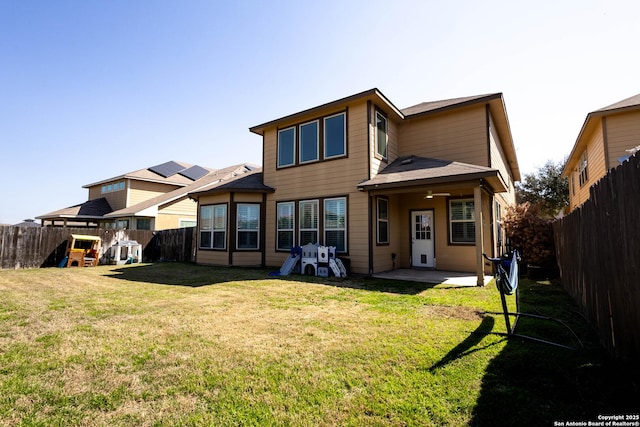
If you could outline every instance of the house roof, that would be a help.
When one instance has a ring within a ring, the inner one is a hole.
[[[213,183],[203,188],[198,191],[189,193],[189,196],[196,201],[200,196],[214,194],[230,192],[242,192],[265,193],[273,193],[275,190],[263,183],[263,176],[262,169],[260,168],[247,173],[241,176],[237,176],[224,181]]]
[[[401,110],[406,118],[436,111],[440,112],[449,108],[459,108],[465,105],[471,105],[480,102],[486,102],[495,99],[501,98],[501,93],[492,93],[494,94],[481,95],[464,97],[428,102],[424,102],[411,107],[405,108]]]
[[[249,128],[251,132],[261,135],[263,135],[266,128],[274,126],[281,122],[287,122],[301,120],[305,117],[315,114],[319,114],[323,111],[339,108],[350,102],[369,99],[378,101],[376,103],[379,107],[384,109],[387,113],[395,115],[402,120],[404,114],[385,96],[376,87],[350,96],[326,103],[319,106],[308,109],[286,116]]]
[[[586,136],[591,134],[595,130],[600,119],[604,117],[636,110],[640,110],[640,93],[607,106],[588,113],[583,124],[562,172],[562,176],[569,176],[571,171],[575,168],[580,156],[586,147],[587,143]]]
[[[478,104],[488,104],[494,120],[494,124],[502,145],[508,165],[511,170],[515,181],[520,181],[521,177],[513,140],[502,93],[495,93],[457,98],[421,103],[401,110],[394,106],[378,89],[374,88],[366,91],[297,113],[264,123],[250,128],[251,132],[262,135],[267,128],[283,124],[304,120],[328,111],[342,107],[346,104],[358,100],[373,100],[378,108],[382,108],[387,113],[393,115],[400,121],[417,119],[430,115],[443,113],[452,110]]]
[[[180,186],[186,186],[191,184],[198,179],[192,179],[196,177],[200,179],[207,174],[215,173],[216,169],[207,168],[183,162],[171,160],[165,163],[134,171],[119,175],[92,183],[84,185],[83,188],[89,188],[106,183],[126,179],[131,179],[143,181],[169,184]]]
[[[35,218],[51,220],[60,218],[91,219],[116,218],[136,216],[155,216],[160,208],[164,205],[187,198],[188,193],[199,190],[209,185],[225,181],[236,176],[259,169],[258,166],[248,163],[243,163],[220,169],[207,169],[207,174],[196,180],[185,177],[182,178],[189,180],[188,184],[179,184],[179,188],[146,200],[137,204],[115,211],[111,207],[105,198],[101,198],[90,200],[81,204],[62,209],[42,215]],[[160,175],[150,170],[140,170],[120,177],[102,181],[106,182],[127,177],[137,179],[143,178],[149,174]],[[176,166],[168,162],[160,166],[170,167],[167,169],[158,169],[163,173],[171,170],[172,165],[176,169],[180,166],[185,167],[180,171],[189,170],[191,165],[175,162]],[[202,172],[198,169],[191,169],[187,174],[193,177]],[[182,179],[173,177],[174,181]],[[99,185],[99,182],[88,186]],[[195,171],[195,175],[190,173]]]
[[[159,207],[166,204],[182,199],[186,198],[190,192],[198,191],[210,186],[258,169],[258,167],[252,164],[245,163],[217,170],[194,182],[188,185],[157,196],[126,208],[111,212],[104,217],[109,218],[113,218],[127,216],[155,216]]]
[[[498,170],[486,167],[459,162],[413,156],[403,156],[391,163],[373,178],[359,183],[358,188],[364,190],[382,189],[441,184],[448,184],[479,179],[484,179],[488,181],[496,192],[508,191],[500,177]]]
[[[597,110],[594,112],[605,112],[609,113],[614,111],[623,109],[636,107],[640,107],[640,94],[635,95],[615,103]]]
[[[33,219],[26,219],[22,222],[17,224],[15,224],[15,226],[22,227],[38,227],[42,226]]]
[[[83,203],[55,211],[36,217],[38,219],[74,218],[81,219],[98,219],[113,211],[107,200],[104,198],[93,199]]]

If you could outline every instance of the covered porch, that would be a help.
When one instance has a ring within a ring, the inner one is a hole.
[[[399,158],[373,178],[360,184],[358,188],[368,192],[371,223],[370,250],[370,275],[390,275],[401,280],[421,281],[431,283],[458,282],[475,286],[483,286],[490,280],[491,266],[485,263],[482,254],[486,253],[492,256],[499,252],[494,209],[494,193],[508,191],[497,169],[457,162],[411,156]]]

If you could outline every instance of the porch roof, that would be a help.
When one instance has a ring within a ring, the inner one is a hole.
[[[391,163],[373,178],[362,182],[357,187],[362,190],[382,189],[453,183],[483,179],[490,185],[495,192],[505,192],[507,188],[497,169],[464,163],[460,162],[414,156],[405,156],[397,159]]]
[[[261,193],[272,193],[276,191],[273,188],[268,186],[263,183],[263,176],[262,169],[260,168],[241,176],[235,177],[227,181],[221,181],[210,185],[196,192],[189,193],[189,197],[197,201],[200,195],[208,195],[221,193],[234,192]]]
[[[49,220],[74,218],[82,220],[89,219],[98,219],[113,211],[106,198],[102,197],[103,198],[93,199],[77,205],[65,208],[36,217],[38,219]]]

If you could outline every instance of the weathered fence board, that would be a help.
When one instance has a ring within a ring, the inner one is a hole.
[[[640,158],[636,155],[623,164],[612,170],[591,189],[590,198],[586,203],[566,217],[553,223],[556,248],[563,286],[582,307],[588,319],[598,331],[602,343],[616,359],[631,361],[640,357]]]
[[[102,238],[101,255],[107,254],[107,249],[120,240],[136,240],[143,246],[143,261],[194,261],[195,227],[170,230],[155,231],[143,230],[114,230],[75,228],[30,227],[0,226],[0,269],[34,268],[56,266],[64,259],[67,239],[72,234],[96,235]]]

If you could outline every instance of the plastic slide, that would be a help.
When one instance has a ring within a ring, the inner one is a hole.
[[[290,274],[293,270],[300,259],[300,255],[298,254],[290,254],[285,261],[282,266],[279,272],[279,275],[284,276],[286,276]]]

